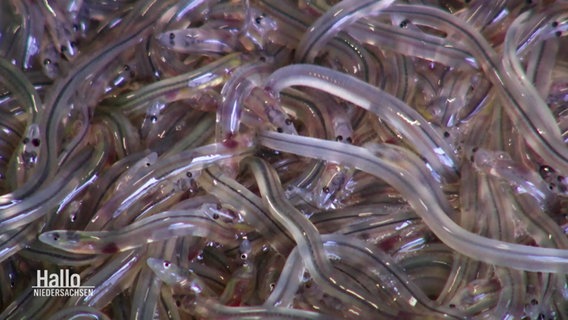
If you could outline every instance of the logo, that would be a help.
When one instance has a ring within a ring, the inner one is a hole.
[[[34,296],[45,297],[58,297],[81,296],[88,296],[93,294],[94,286],[81,286],[81,279],[79,274],[71,273],[69,269],[62,269],[57,273],[50,273],[46,270],[37,270],[36,285],[32,287]]]

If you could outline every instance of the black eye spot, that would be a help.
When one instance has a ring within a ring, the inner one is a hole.
[[[193,177],[191,176],[193,176],[191,172],[187,171],[189,172],[186,172],[186,177],[191,178]]]
[[[242,260],[246,260],[248,257],[248,255],[244,253],[243,254],[242,253],[240,257]]]
[[[323,187],[322,190],[324,193],[330,193],[330,189],[326,186],[327,187]]]
[[[25,137],[22,142],[25,144],[29,143],[30,141],[30,139],[26,137]]]
[[[562,36],[562,32],[560,31],[556,31],[555,33],[556,37],[561,37]]]
[[[175,34],[174,33],[170,33],[169,36],[169,38],[173,40],[175,38]]]
[[[163,265],[164,265],[165,268],[169,268],[171,265],[172,264],[168,261],[164,261]]]
[[[285,121],[286,125],[291,125],[293,123],[291,119],[287,118]]]
[[[34,138],[33,140],[32,138],[32,142],[31,140],[33,146],[35,147],[39,147],[40,143],[40,140],[36,138]]]
[[[449,307],[453,309],[454,307],[455,309],[456,305],[452,303],[452,304],[449,305]]]
[[[559,23],[557,21],[553,21],[552,23],[552,27],[554,28],[558,27]]]
[[[539,172],[541,176],[541,177],[546,178],[550,177],[553,173],[554,175],[555,170],[551,167],[547,165],[543,165],[539,167]]]
[[[277,130],[277,132],[282,133],[283,131],[284,130],[280,127],[278,127]]]
[[[347,143],[351,144],[353,142],[351,137],[347,137],[346,140]]]
[[[53,233],[52,238],[54,241],[58,241],[60,238],[60,237],[59,233]]]
[[[444,137],[448,138],[450,135],[450,133],[446,131],[443,133]]]
[[[339,134],[336,138],[336,141],[340,142],[343,141],[343,137],[340,135]]]
[[[181,306],[181,302],[178,298],[178,300],[175,300],[175,303],[177,307],[180,307]]]
[[[262,20],[262,18],[263,17],[259,16],[255,18],[255,22],[258,24],[260,24]]]
[[[50,59],[45,59],[43,62],[44,65],[48,65],[52,63]]]
[[[213,219],[215,220],[219,219],[219,215],[216,213],[214,214],[213,215]]]
[[[410,22],[409,20],[403,20],[400,24],[399,26],[402,28],[406,27]]]

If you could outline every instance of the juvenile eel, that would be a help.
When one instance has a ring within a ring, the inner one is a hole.
[[[430,228],[440,239],[450,247],[474,259],[480,260],[488,263],[526,271],[562,273],[568,272],[568,251],[564,250],[548,248],[538,248],[486,238],[463,229],[450,218],[453,214],[451,208],[439,186],[421,160],[415,155],[404,149],[389,145],[375,146],[373,152],[364,148],[348,145],[338,146],[336,142],[264,131],[259,134],[259,143],[267,147],[312,158],[331,159],[340,163],[348,163],[359,169],[386,180],[404,195],[407,200]]]

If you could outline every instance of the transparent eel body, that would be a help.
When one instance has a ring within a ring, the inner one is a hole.
[[[562,0],[523,1],[517,0],[222,0],[0,0],[0,319],[170,319],[568,319],[568,41],[568,5]],[[70,274],[72,289],[59,277]],[[74,291],[76,285],[90,287],[89,292]]]
[[[437,196],[439,201],[424,201],[407,199],[411,202],[418,201],[413,207],[418,213],[423,212],[421,216],[437,235],[451,247],[466,246],[470,248],[461,251],[473,258],[478,259],[494,264],[507,266],[527,271],[548,270],[548,272],[563,272],[567,251],[549,248],[540,248],[536,250],[532,247],[485,238],[464,230],[451,220],[452,212],[439,187],[435,187],[436,183],[431,175],[425,174],[427,167],[420,163],[419,159],[414,158],[414,174],[406,173],[400,165],[392,168],[392,184],[397,183],[397,188],[404,193],[406,189],[411,194],[420,194],[407,181],[400,179],[401,173],[403,177],[431,180],[433,184],[431,188],[422,190],[433,193],[427,196]],[[313,157],[324,157],[333,154],[338,162],[359,163],[361,169],[371,173],[381,173],[381,178],[386,178],[386,172],[381,172],[382,161],[393,166],[397,161],[401,161],[400,153],[406,153],[405,159],[410,159],[409,152],[387,146],[382,147],[376,146],[375,153],[384,156],[384,159],[377,157],[370,152],[362,148],[351,146],[343,146],[342,150],[352,150],[351,153],[338,152],[335,148],[323,147],[336,142],[321,141],[303,137],[294,137],[277,133],[263,132],[259,139],[262,144],[282,151],[299,153]],[[435,203],[437,207],[443,204],[446,208],[439,207],[431,210],[426,205]],[[476,245],[472,245],[467,239],[477,239]],[[420,176],[414,175],[419,171],[423,172]],[[484,244],[483,249],[478,248],[480,244]]]

